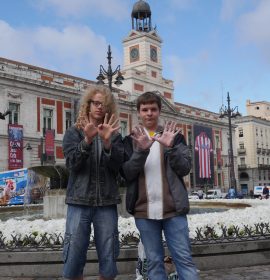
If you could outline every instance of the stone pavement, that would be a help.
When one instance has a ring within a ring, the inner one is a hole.
[[[270,264],[268,265],[256,266],[225,269],[221,269],[204,271],[200,271],[200,280],[270,280]],[[30,277],[31,278],[26,278],[18,277],[20,278],[8,277],[1,277],[0,275],[0,280],[62,280],[62,278],[36,278]],[[116,278],[116,280],[135,280],[135,275],[121,275]],[[97,277],[85,277],[85,280],[97,280]],[[190,280],[189,278],[185,280]]]
[[[243,267],[228,269],[222,269],[205,271],[201,271],[200,274],[201,280],[269,280],[270,278],[270,263],[269,265],[255,266],[247,267]]]

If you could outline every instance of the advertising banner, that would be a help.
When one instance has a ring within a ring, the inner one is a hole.
[[[9,124],[8,127],[8,151],[9,155],[8,160],[8,168],[9,170],[23,168],[23,126],[21,125]]]
[[[54,130],[46,130],[45,139],[45,152],[47,156],[54,156],[54,137],[55,139],[54,133],[55,135]]]
[[[24,196],[27,184],[27,169],[25,168],[23,169],[4,171],[6,172],[0,172],[0,205],[10,205],[23,204],[24,202]]]
[[[195,167],[196,185],[206,185],[204,184],[213,185],[214,183],[214,158],[213,151],[212,132],[212,128],[200,126],[195,124],[193,128],[194,130],[195,155]]]

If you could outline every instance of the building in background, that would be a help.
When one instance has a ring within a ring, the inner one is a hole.
[[[252,102],[249,100],[247,100],[246,105],[247,115],[258,117],[263,119],[270,120],[270,102],[264,101],[256,102]]]
[[[270,186],[270,117],[269,119],[270,106],[270,102],[254,102],[252,103],[248,100],[246,104],[248,116],[241,117],[234,122],[237,126],[236,137],[236,142],[237,148],[239,181],[240,187],[244,193],[253,190],[254,186],[261,186],[266,185]]]
[[[120,109],[120,118],[121,132],[123,136],[129,134],[132,127],[138,123],[135,100],[142,93],[146,91],[154,91],[161,96],[163,109],[161,120],[174,120],[182,131],[190,148],[193,161],[192,171],[185,179],[188,188],[194,188],[208,185],[208,187],[218,187],[225,191],[229,189],[228,146],[228,121],[219,119],[219,114],[180,103],[174,101],[174,92],[173,81],[163,78],[162,73],[162,41],[155,28],[152,27],[150,5],[144,1],[139,1],[134,4],[132,15],[132,28],[128,35],[123,41],[124,63],[122,73],[125,79],[121,88],[113,88],[113,93],[118,101]],[[11,157],[19,157],[21,164],[20,168],[38,165],[51,165],[64,163],[62,148],[62,140],[66,129],[74,122],[80,97],[86,87],[94,83],[94,81],[84,79],[3,58],[0,58],[0,94],[1,98],[0,113],[9,107],[11,111],[10,117],[0,121],[0,170],[7,170],[10,165]],[[199,128],[200,133],[206,132],[211,142],[209,153],[211,157],[209,173],[199,173],[202,166],[197,162],[200,158],[198,152],[203,150],[203,145],[199,146],[194,133],[194,128]],[[10,144],[10,139],[7,128],[19,126],[22,131],[22,140],[19,145]],[[32,150],[28,149],[30,144]]]

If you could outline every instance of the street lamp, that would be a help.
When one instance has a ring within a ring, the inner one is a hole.
[[[230,187],[234,186],[233,187],[235,188],[235,192],[237,193],[237,185],[235,177],[234,162],[233,148],[232,139],[232,128],[231,119],[242,115],[238,112],[238,106],[236,106],[233,108],[230,107],[230,100],[229,91],[227,94],[227,107],[223,105],[221,106],[220,111],[220,118],[228,117],[229,133],[229,165],[228,165],[230,169]]]
[[[100,65],[100,72],[96,79],[98,80],[97,84],[105,85],[104,80],[107,79],[108,81],[108,85],[111,91],[112,91],[112,80],[113,76],[117,74],[116,81],[113,83],[117,85],[117,86],[121,85],[124,78],[121,73],[120,70],[120,65],[118,65],[114,71],[112,70],[111,65],[111,60],[112,58],[111,53],[111,49],[109,44],[108,49],[107,55],[108,64],[108,68],[106,71],[102,65]]]
[[[15,142],[12,146],[12,149],[18,149],[22,150],[26,148],[27,151],[32,150],[32,147],[30,143],[28,142],[25,146],[21,147],[16,143]]]
[[[0,118],[1,120],[5,120],[5,117],[10,114],[12,113],[10,112],[12,111],[8,110],[3,113],[0,112]]]

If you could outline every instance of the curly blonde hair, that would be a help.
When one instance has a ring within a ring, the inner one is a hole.
[[[117,105],[114,97],[109,88],[104,86],[98,85],[94,85],[90,86],[86,89],[84,94],[81,99],[80,103],[80,107],[77,119],[75,125],[77,128],[81,128],[81,120],[88,117],[90,110],[90,102],[97,93],[101,93],[104,97],[104,104],[105,112],[108,113],[108,118],[109,120],[113,113],[115,118],[117,118]]]

